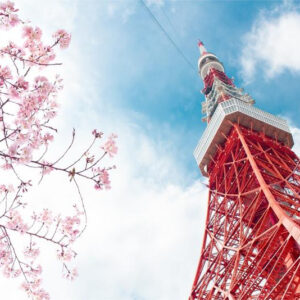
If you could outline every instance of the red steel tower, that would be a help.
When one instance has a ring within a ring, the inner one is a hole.
[[[203,175],[209,177],[209,190],[207,214],[201,256],[189,300],[200,299],[268,299],[272,300],[283,299],[300,299],[300,160],[292,150],[293,138],[285,120],[254,107],[254,100],[241,89],[236,87],[233,82],[226,74],[223,66],[216,56],[205,49],[203,43],[199,42],[200,56],[198,63],[199,73],[204,82],[204,90],[205,100],[202,104],[202,109],[206,116],[207,126],[195,150],[194,155]]]

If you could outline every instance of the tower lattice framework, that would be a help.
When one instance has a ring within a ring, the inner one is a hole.
[[[204,299],[300,299],[300,160],[292,150],[293,140],[286,122],[280,118],[255,108],[253,99],[235,86],[225,73],[223,66],[215,55],[206,51],[201,41],[200,44],[199,72],[204,81],[204,92],[206,100],[203,107],[208,125],[194,153],[202,174],[209,177],[209,191],[207,215],[200,259],[189,300]]]

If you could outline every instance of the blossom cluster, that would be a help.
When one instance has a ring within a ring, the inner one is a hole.
[[[109,156],[112,157],[116,154],[118,149],[116,145],[116,141],[117,135],[113,134],[108,138],[108,140],[106,142],[102,147],[105,152],[108,153]]]
[[[70,144],[60,156],[53,160],[47,159],[47,154],[57,130],[51,123],[57,114],[58,104],[58,95],[63,87],[62,80],[59,75],[50,78],[44,70],[62,65],[56,61],[57,57],[56,48],[65,49],[70,45],[71,34],[62,29],[57,30],[52,36],[53,40],[50,44],[44,42],[42,29],[21,20],[13,2],[0,3],[0,29],[9,30],[14,27],[18,28],[21,41],[9,41],[0,48],[0,171],[9,173],[15,177],[11,183],[0,183],[0,269],[5,277],[16,278],[23,278],[22,288],[30,299],[50,299],[50,295],[42,288],[42,266],[38,263],[40,252],[39,241],[43,240],[56,249],[58,261],[63,265],[63,277],[72,280],[77,277],[78,273],[74,261],[76,253],[73,249],[74,242],[78,239],[86,228],[87,216],[79,184],[80,180],[89,180],[96,190],[111,189],[110,172],[115,166],[102,166],[105,157],[113,157],[117,153],[116,134],[110,135],[106,141],[102,142],[104,134],[96,129],[92,132],[91,144],[84,149],[83,153],[74,159],[72,163],[64,161],[74,143],[75,137],[75,129],[72,135]],[[45,208],[38,212],[28,213],[27,208],[28,201],[24,201],[24,194],[29,192],[33,185],[42,181],[44,177],[56,172],[66,175],[74,186],[80,200],[79,204],[74,204],[75,211],[73,215],[63,216]],[[14,238],[17,235],[27,242],[24,248],[20,249],[19,243],[15,243]],[[25,177],[26,172],[21,171],[26,168],[35,171],[35,177]]]
[[[14,3],[10,1],[8,1],[4,3],[0,3],[0,27],[5,28],[3,29],[8,29],[17,25],[20,21],[20,20],[17,14],[16,14],[18,10],[14,7]]]

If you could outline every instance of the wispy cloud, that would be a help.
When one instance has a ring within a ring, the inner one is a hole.
[[[138,2],[134,1],[127,1],[121,2],[117,1],[119,2],[108,2],[106,6],[107,13],[109,17],[114,18],[120,18],[124,24],[125,23],[126,23],[130,17],[134,14],[136,10],[136,6]]]
[[[287,70],[293,72],[300,72],[300,58],[299,54],[300,40],[300,13],[297,6],[290,1],[286,1],[284,4],[276,7],[271,11],[262,11],[254,23],[250,32],[245,35],[244,40],[244,45],[241,58],[242,72],[242,76],[246,81],[250,81],[257,72],[262,72],[267,78],[271,78]]]
[[[116,2],[112,1],[108,1],[106,8],[108,16],[113,18],[113,17],[121,19],[123,23],[126,23],[130,17],[134,15],[136,12],[137,6],[141,5],[142,4],[140,0],[134,0],[132,1],[123,1],[125,2],[118,1]],[[165,0],[143,0],[146,5],[150,7],[157,7],[159,8],[165,5]]]

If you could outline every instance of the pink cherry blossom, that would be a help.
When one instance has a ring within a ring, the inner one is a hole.
[[[55,33],[53,36],[58,42],[60,46],[60,48],[67,48],[69,46],[71,38],[71,35],[64,30],[62,29],[61,29],[56,32]]]
[[[13,42],[9,42],[7,46],[3,48],[2,49],[2,53],[6,53],[12,56],[12,57],[22,59],[25,55],[26,53],[23,48],[22,48],[18,46],[14,43]]]
[[[12,167],[13,166],[9,163],[6,162],[0,167],[5,170],[10,170]]]
[[[12,211],[10,211],[8,216],[9,220],[6,224],[7,228],[9,229],[18,231],[23,234],[28,230],[28,228],[27,224],[25,224],[22,217],[18,211],[14,210]]]
[[[103,132],[100,132],[95,129],[92,131],[92,135],[93,134],[95,138],[101,138],[103,134]]]
[[[40,249],[35,246],[37,246],[34,242],[29,245],[29,247],[28,245],[24,251],[24,254],[25,256],[34,260],[38,257],[40,253]]]
[[[48,209],[43,209],[42,213],[39,214],[37,218],[39,221],[49,227],[52,223],[53,223],[54,219],[52,212]]]
[[[12,268],[10,265],[11,264],[6,264],[3,269],[3,275],[8,278],[13,277],[11,278],[16,278],[20,276],[21,275],[21,271],[17,269]]]
[[[6,266],[12,263],[13,260],[10,252],[8,248],[4,246],[8,246],[4,244],[1,244],[0,257],[0,266],[3,267],[1,266]]]
[[[12,184],[7,185],[1,184],[0,187],[0,194],[3,193],[10,193],[14,191],[14,188]]]
[[[0,10],[4,12],[15,11],[16,11],[14,7],[14,3],[10,1],[5,1],[7,2],[0,3]]]
[[[77,268],[74,268],[70,270],[66,268],[66,270],[64,274],[63,275],[66,279],[73,280],[78,276],[78,273]]]
[[[7,192],[11,193],[15,191],[14,186],[12,184],[8,184],[6,190],[7,188]]]
[[[39,290],[35,291],[34,295],[36,300],[49,300],[50,298],[49,293],[47,292],[43,289],[37,289]]]
[[[101,171],[99,175],[99,181],[104,185],[106,189],[110,189],[110,185],[109,174],[106,169],[105,169],[101,170]]]
[[[62,224],[61,229],[64,234],[69,237],[70,241],[72,242],[76,239],[79,232],[78,228],[76,228],[80,223],[80,219],[77,215],[72,217],[69,216],[62,220]]]
[[[53,167],[49,166],[51,165],[46,165],[46,163],[43,167],[42,172],[43,175],[45,175],[49,174],[54,170]]]
[[[64,248],[62,249],[57,251],[57,255],[58,259],[65,262],[69,262],[75,257],[75,253],[69,248],[65,249]]]
[[[2,67],[0,65],[0,86],[4,84],[6,80],[11,79],[12,79],[12,76],[11,71],[8,66]]]
[[[16,87],[12,86],[9,88],[9,95],[13,98],[19,98],[20,95]]]
[[[49,94],[49,93],[53,87],[47,78],[43,76],[38,76],[35,78],[35,82],[34,87],[40,95],[44,96]]]
[[[28,81],[24,80],[24,77],[19,77],[15,84],[18,88],[24,90],[24,91],[28,90],[29,85]]]
[[[2,27],[6,29],[8,29],[17,25],[20,21],[18,17],[15,13],[16,11],[17,13],[17,9],[14,8],[14,3],[10,1],[6,1],[6,2],[0,4],[0,13],[1,11],[0,18],[0,27]]]
[[[10,14],[8,18],[8,21],[9,25],[13,27],[17,25],[20,21],[17,15],[13,14]]]
[[[48,133],[47,133],[43,136],[43,140],[45,144],[47,144],[52,141],[53,141],[54,138],[53,135],[52,135]]]
[[[116,154],[118,149],[116,145],[115,138],[116,140],[117,136],[118,135],[112,134],[108,139],[104,145],[103,144],[102,149],[111,157],[112,157]]]
[[[47,293],[44,289],[40,288],[38,288],[37,283],[31,282],[33,283],[24,282],[21,287],[24,289],[28,296],[29,297],[36,300],[49,300],[50,298],[49,293]],[[40,284],[39,282],[38,284]]]
[[[95,189],[98,190],[102,190],[102,188],[100,184],[98,183],[97,182],[94,186]]]
[[[23,29],[23,37],[24,37],[30,40],[35,40],[39,41],[41,39],[42,33],[41,29],[37,27],[35,28],[34,28],[30,26],[24,26]]]

